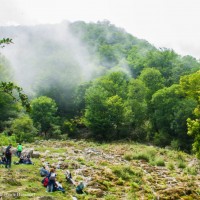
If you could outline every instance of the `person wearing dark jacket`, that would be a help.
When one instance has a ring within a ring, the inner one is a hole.
[[[12,152],[11,151],[12,145],[11,143],[6,149],[5,153],[6,161],[5,167],[7,168],[11,168],[11,166]]]

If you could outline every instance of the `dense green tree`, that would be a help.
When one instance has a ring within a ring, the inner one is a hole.
[[[6,128],[7,120],[8,122],[10,118],[13,118],[17,116],[17,107],[16,103],[13,103],[13,98],[11,97],[7,94],[3,92],[0,92],[0,131],[2,131]]]
[[[194,137],[193,149],[194,151],[200,159],[200,156],[200,133],[200,71],[195,72],[195,73],[181,77],[180,84],[182,90],[188,98],[194,98],[192,99],[196,100],[197,104],[196,108],[192,110],[194,110],[194,117],[189,117],[187,120],[188,134]]]
[[[133,79],[129,82],[128,91],[128,101],[131,107],[132,111],[132,123],[133,133],[134,131],[136,135],[139,132],[135,130],[140,130],[140,132],[144,132],[144,126],[145,122],[147,119],[147,106],[146,97],[148,89],[147,89],[145,85],[141,80],[137,79]],[[138,139],[143,140],[144,140],[144,135],[137,135]]]
[[[33,120],[31,119],[29,115],[25,114],[27,115],[22,115],[12,121],[12,124],[9,130],[10,132],[16,136],[16,141],[19,142],[33,142],[35,137],[37,133],[37,129],[35,128],[33,124]]]
[[[165,86],[169,86],[173,84],[174,82],[175,81],[171,79],[172,77],[172,70],[176,67],[178,58],[179,56],[173,50],[165,49],[167,48],[163,48],[158,50],[149,51],[145,59],[145,67],[155,68],[160,71],[160,72],[165,79]]]
[[[189,97],[193,98],[198,101],[198,99],[200,94],[199,90],[200,92],[200,70],[192,74],[181,77],[180,81],[180,85],[184,93]]]
[[[154,138],[155,143],[162,146],[169,145],[173,139],[177,139],[180,143],[179,148],[185,148],[189,149],[191,142],[187,136],[187,132],[186,121],[188,117],[192,116],[192,111],[196,106],[196,102],[191,99],[185,99],[183,94],[180,90],[180,85],[172,85],[171,87],[162,89],[157,91],[153,96],[151,102],[152,109],[153,111],[150,117],[153,126]]]
[[[95,136],[101,137],[101,139],[109,139],[114,138],[116,139],[125,136],[125,135],[130,127],[132,118],[131,120],[132,113],[131,108],[126,99],[127,83],[127,77],[125,73],[119,72],[113,72],[104,77],[101,78],[94,82],[92,86],[86,90],[86,107],[85,118],[86,124],[93,132]]]
[[[146,98],[148,90],[144,83],[141,80],[137,79],[133,79],[129,82],[128,91],[128,101],[130,105],[132,110],[132,114],[131,118],[132,122],[132,130],[130,136],[132,138],[139,141],[143,141],[144,143],[146,136],[146,126],[145,126],[147,118],[147,105]]]
[[[151,99],[152,95],[158,90],[164,87],[164,79],[159,70],[152,68],[144,68],[146,69],[142,70],[141,75],[140,73],[139,79],[142,80],[142,81],[148,89],[148,93],[147,98],[148,100]]]
[[[200,98],[199,96],[198,106],[196,107],[194,111],[195,119],[188,118],[187,121],[188,133],[189,135],[194,137],[193,150],[196,154],[199,159],[200,157]]]
[[[41,96],[31,101],[31,110],[30,114],[32,119],[33,119],[35,125],[39,130],[40,132],[44,134],[44,136],[48,136],[52,134],[56,124],[57,126],[57,116],[56,118],[57,109],[58,109],[56,104],[54,100],[50,98],[45,96]],[[57,128],[59,128],[58,126]]]

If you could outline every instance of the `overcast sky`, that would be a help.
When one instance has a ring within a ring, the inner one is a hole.
[[[200,0],[0,0],[0,25],[29,25],[45,23],[58,23],[64,20],[67,20],[71,22],[81,20],[88,22],[96,22],[106,19],[117,26],[123,28],[128,32],[141,39],[145,39],[157,47],[165,47],[174,49],[178,53],[182,55],[191,55],[200,60]]]

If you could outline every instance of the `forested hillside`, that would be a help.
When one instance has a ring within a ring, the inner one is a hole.
[[[5,136],[9,136],[10,141],[29,142],[39,138],[53,138],[64,139],[68,137],[79,138],[91,138],[100,141],[109,141],[126,139],[143,143],[148,143],[163,147],[169,146],[173,149],[179,149],[189,152],[193,151],[200,157],[199,143],[200,125],[200,62],[190,55],[180,56],[171,49],[162,48],[158,49],[146,41],[137,38],[107,21],[95,23],[87,23],[80,21],[72,23],[64,22],[60,24],[48,25],[0,27],[0,38],[12,38],[13,43],[1,48],[0,61],[0,81],[13,82],[20,87],[28,95],[31,107],[30,112],[26,112],[19,102],[13,101],[13,97],[0,87],[0,124],[1,138],[5,140]]]

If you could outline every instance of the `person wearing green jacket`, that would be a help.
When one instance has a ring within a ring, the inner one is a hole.
[[[23,148],[20,142],[19,145],[17,147],[17,155],[20,159],[21,156],[21,153]]]

